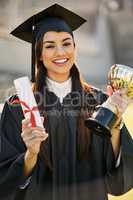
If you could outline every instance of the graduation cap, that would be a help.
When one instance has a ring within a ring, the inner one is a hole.
[[[69,10],[57,4],[55,4],[38,13],[34,15],[28,19],[11,32],[11,34],[25,41],[32,43],[32,69],[31,76],[32,74],[31,81],[34,82],[35,80],[35,44],[46,32],[50,31],[54,31],[61,32],[61,31],[68,32],[72,35],[73,35],[72,32],[78,28],[84,23],[86,22],[86,20]]]

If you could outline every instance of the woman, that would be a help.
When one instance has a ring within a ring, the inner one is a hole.
[[[31,42],[31,37],[33,36],[33,65],[36,61],[36,75],[34,69],[32,75],[33,85],[33,89],[38,105],[41,114],[44,118],[44,129],[38,127],[32,128],[29,120],[25,120],[20,105],[14,105],[13,102],[18,96],[11,97],[5,104],[1,120],[1,143],[0,166],[0,191],[1,199],[18,200],[18,199],[29,200],[39,199],[56,200],[67,199],[82,200],[91,199],[89,200],[107,199],[107,194],[110,193],[116,195],[122,194],[132,188],[133,184],[133,176],[132,172],[133,162],[133,146],[132,141],[125,127],[120,130],[120,123],[121,115],[127,105],[127,102],[124,97],[123,91],[115,92],[112,96],[107,99],[107,95],[96,89],[88,85],[81,80],[79,71],[75,64],[75,44],[72,31],[79,27],[85,20],[84,20],[70,11],[56,4],[28,20],[11,33],[20,38]],[[99,136],[93,131],[85,127],[84,120],[93,115],[96,108],[100,104],[117,113],[118,120],[114,126],[110,131],[112,135],[111,139],[107,139]],[[26,32],[32,24],[33,23],[33,31]],[[119,162],[118,157],[122,159]],[[34,46],[35,48],[35,55],[34,54]],[[36,60],[34,59],[36,54]]]

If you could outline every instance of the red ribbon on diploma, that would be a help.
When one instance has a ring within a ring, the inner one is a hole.
[[[31,108],[23,101],[21,101],[17,99],[13,101],[12,104],[21,104],[27,109],[23,110],[24,114],[28,113],[29,111],[31,115],[30,114],[30,119],[32,127],[36,127],[36,123],[35,118],[33,111],[38,111],[38,107],[35,107]]]

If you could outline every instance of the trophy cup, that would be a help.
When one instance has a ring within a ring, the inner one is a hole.
[[[98,110],[99,111],[95,112],[92,118],[87,118],[89,119],[85,120],[85,125],[89,128],[95,131],[93,132],[104,137],[111,137],[111,133],[110,131],[114,125],[117,119],[117,117],[116,113],[101,105]],[[108,74],[108,84],[112,87],[114,91],[119,90],[117,89],[127,88],[127,96],[130,100],[131,99],[133,98],[133,68],[131,68],[131,67],[119,64],[114,64],[111,68]]]

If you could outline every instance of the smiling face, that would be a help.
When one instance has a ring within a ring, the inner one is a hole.
[[[72,37],[69,33],[65,32],[54,32],[50,31],[46,33],[45,34],[43,40],[43,45],[41,59],[47,70],[47,74],[49,78],[58,82],[62,82],[68,79],[70,73],[70,69],[71,69],[75,61],[75,48],[74,41]]]

